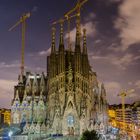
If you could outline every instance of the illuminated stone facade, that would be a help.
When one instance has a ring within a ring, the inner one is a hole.
[[[11,121],[11,113],[10,109],[0,109],[0,126],[7,124],[10,125]]]
[[[55,43],[55,31],[53,28],[52,39],[51,54],[47,58],[47,75],[42,74],[40,75],[28,73],[23,77],[20,76],[18,85],[15,88],[15,94],[14,98],[12,102],[12,123],[18,124],[20,123],[24,125],[24,132],[30,131],[35,133],[39,132],[41,128],[45,131],[50,134],[78,135],[87,129],[95,129],[106,126],[108,121],[107,116],[107,109],[106,92],[103,84],[99,84],[98,82],[96,73],[92,71],[91,67],[88,60],[87,48],[86,41],[86,30],[83,31],[83,45],[81,45],[81,39],[79,31],[77,27],[76,36],[76,40],[74,50],[74,52],[70,46],[67,50],[64,46],[63,35],[63,29],[61,25],[60,41],[58,50],[56,50]]]
[[[32,75],[31,73],[27,73],[26,76],[23,77],[22,80],[19,78],[19,82],[17,86],[15,86],[15,93],[14,98],[12,102],[11,115],[11,119],[13,124],[21,124],[25,125],[25,123],[29,123],[30,124],[33,122],[38,123],[36,122],[43,124],[41,123],[45,123],[46,117],[46,82],[46,78],[42,72],[42,75]]]

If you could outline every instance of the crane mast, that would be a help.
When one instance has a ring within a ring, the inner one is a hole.
[[[123,129],[125,132],[125,99],[126,95],[127,95],[125,91],[121,92],[118,96],[122,97],[121,98],[122,104],[122,109],[123,123]]]
[[[21,46],[22,44],[21,51],[21,66],[20,67],[21,71],[21,75],[19,76],[23,77],[24,73],[25,65],[24,67],[25,63],[24,65],[25,62],[24,61],[25,47],[25,40],[26,26],[26,19],[30,17],[30,13],[28,13],[24,14],[24,15],[20,17],[19,21],[8,30],[11,31],[17,27],[17,26],[21,24],[21,34],[22,32],[21,41]]]
[[[25,34],[26,26],[25,22],[26,18],[25,20],[23,15],[22,19],[23,17],[22,26],[22,44],[21,57],[21,74],[23,77],[24,73],[24,55],[25,51],[24,53],[25,47]]]
[[[124,91],[123,91],[119,94],[117,95],[121,97],[122,105],[122,109],[123,123],[123,131],[125,132],[126,127],[125,126],[126,122],[125,121],[125,100],[126,96],[127,96],[133,92],[134,92],[134,89],[130,89],[132,90]]]
[[[78,2],[76,6],[77,14],[77,27],[80,34],[81,36],[81,7],[89,0],[83,0],[82,2],[79,0],[78,1]]]

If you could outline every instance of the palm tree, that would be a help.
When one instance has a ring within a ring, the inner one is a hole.
[[[99,140],[99,138],[96,132],[96,131],[93,130],[91,131],[86,130],[82,135],[82,136],[81,140]]]

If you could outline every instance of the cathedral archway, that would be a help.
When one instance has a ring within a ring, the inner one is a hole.
[[[74,116],[70,114],[69,114],[67,118],[67,122],[68,130],[68,135],[74,135]]]

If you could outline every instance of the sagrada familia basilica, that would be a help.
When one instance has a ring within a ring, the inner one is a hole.
[[[64,44],[63,33],[63,26],[61,26],[59,44],[58,50],[56,47],[55,42],[55,30],[53,27],[52,34],[51,52],[47,59],[47,74],[33,74],[28,72],[23,76],[19,76],[19,80],[17,85],[15,86],[14,91],[15,91],[14,96],[12,103],[11,119],[13,124],[20,124],[23,128],[23,133],[25,134],[29,132],[32,133],[38,133],[41,131],[48,134],[78,135],[82,134],[85,130],[89,130],[96,129],[96,127],[103,127],[107,126],[108,120],[107,113],[108,105],[107,107],[106,93],[104,85],[99,83],[97,79],[97,74],[91,68],[88,58],[86,36],[86,29],[83,29],[83,33],[80,33],[80,30],[77,25],[76,32],[75,46],[66,48]]]

